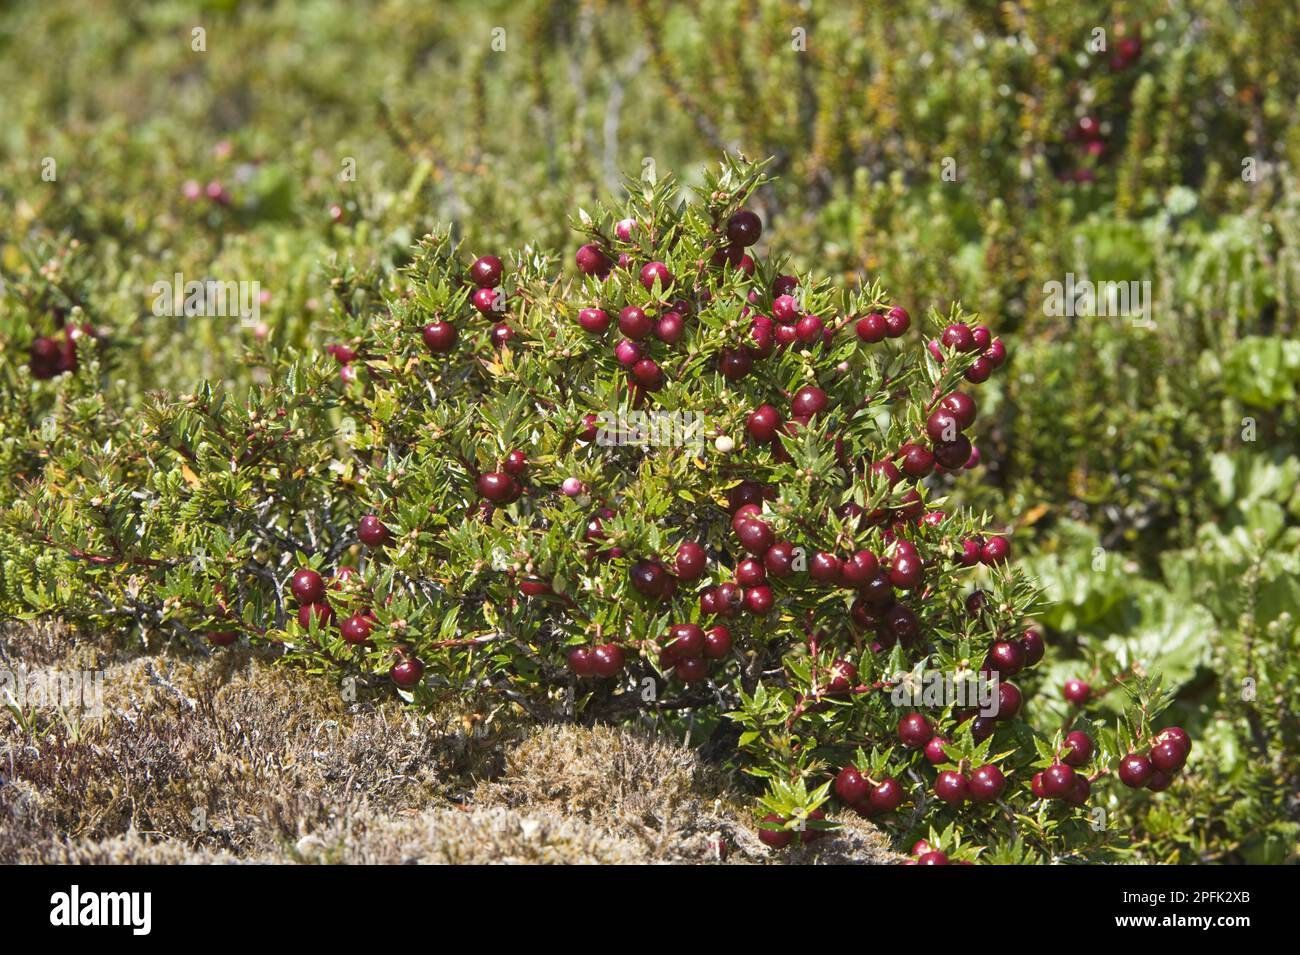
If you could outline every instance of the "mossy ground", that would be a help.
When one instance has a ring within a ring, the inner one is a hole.
[[[628,729],[558,725],[473,733],[456,714],[418,714],[384,694],[348,702],[326,682],[246,650],[134,652],[70,633],[55,623],[0,628],[0,670],[104,670],[102,713],[91,718],[50,704],[0,711],[0,862],[73,862],[608,863],[717,862],[720,841],[726,862],[897,862],[881,831],[855,818],[844,818],[844,828],[804,849],[772,854],[757,839],[747,799],[690,749]]]

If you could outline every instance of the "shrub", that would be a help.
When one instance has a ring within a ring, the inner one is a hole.
[[[268,383],[239,402],[210,383],[176,399],[153,394],[139,413],[114,413],[97,391],[95,344],[81,342],[77,367],[42,387],[63,389],[52,425],[5,457],[11,480],[26,482],[5,516],[0,612],[61,615],[90,626],[225,646],[245,638],[356,689],[388,686],[418,707],[456,703],[473,723],[506,708],[538,721],[644,722],[686,736],[760,780],[763,841],[778,847],[827,827],[831,797],[903,834],[925,834],[933,852],[958,861],[1104,856],[1122,845],[1085,810],[1092,788],[1130,751],[1162,746],[1153,723],[1168,700],[1157,680],[1111,668],[1132,694],[1114,728],[1090,723],[1074,690],[1064,718],[1027,704],[1019,687],[1043,654],[1037,590],[1012,565],[1008,524],[944,504],[970,457],[979,388],[1006,360],[1003,343],[956,305],[915,322],[876,282],[848,292],[813,274],[788,275],[781,255],[755,253],[763,224],[745,206],[766,180],[761,164],[728,158],[685,203],[671,179],[630,181],[625,205],[578,212],[577,274],[556,275],[556,263],[539,247],[470,259],[444,232],[425,237],[402,272],[337,268],[329,355],[270,347],[250,358]],[[1161,790],[1188,755],[1180,736],[1141,781]],[[929,684],[936,673],[987,695]]]

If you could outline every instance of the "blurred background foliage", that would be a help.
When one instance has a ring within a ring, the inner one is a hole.
[[[0,9],[0,370],[6,407],[0,426],[0,461],[11,479],[48,409],[86,396],[84,383],[30,380],[24,366],[31,341],[70,322],[89,321],[104,334],[104,392],[113,408],[135,407],[150,389],[184,391],[205,376],[247,389],[260,383],[241,357],[249,350],[325,345],[328,263],[387,268],[405,263],[413,240],[445,221],[479,253],[524,245],[572,253],[571,216],[650,162],[691,182],[723,150],[773,157],[778,181],[761,196],[766,245],[849,283],[877,277],[914,313],[960,300],[1013,344],[1010,372],[982,390],[982,464],[953,493],[1015,525],[1020,552],[1055,600],[1046,617],[1061,674],[1107,683],[1116,658],[1163,670],[1178,691],[1177,716],[1205,745],[1194,755],[1186,799],[1153,802],[1148,821],[1154,858],[1281,861],[1294,855],[1300,827],[1297,626],[1300,586],[1297,294],[1300,290],[1299,7],[1289,0],[1092,3],[897,0],[860,5],[755,0],[420,3],[409,0],[209,3],[45,0]],[[257,280],[266,294],[259,330],[231,320],[155,317],[150,286],[178,272],[188,279]],[[1079,279],[1151,282],[1152,319],[1050,315],[1045,283]]]

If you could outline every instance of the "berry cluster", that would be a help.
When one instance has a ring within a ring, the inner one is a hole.
[[[1191,751],[1191,739],[1188,733],[1180,727],[1174,726],[1161,731],[1157,734],[1152,745],[1145,755],[1131,751],[1120,760],[1118,775],[1122,783],[1131,788],[1145,788],[1154,792],[1161,792],[1170,785],[1176,773],[1183,768]]]

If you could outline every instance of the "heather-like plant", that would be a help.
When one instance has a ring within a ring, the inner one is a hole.
[[[268,349],[249,358],[267,383],[239,402],[208,383],[177,399],[154,395],[142,412],[115,416],[89,398],[60,405],[34,454],[6,457],[22,489],[4,517],[0,612],[62,616],[140,636],[266,643],[344,687],[389,686],[417,706],[453,701],[478,721],[509,713],[535,720],[645,721],[701,741],[762,783],[758,812],[769,846],[815,837],[834,798],[899,834],[926,833],[925,862],[1096,855],[1114,844],[1091,786],[1119,770],[1123,783],[1162,790],[1187,757],[1187,736],[1152,727],[1167,700],[1156,677],[1128,678],[1132,699],[1114,726],[1094,725],[1081,715],[1089,687],[1070,689],[1067,720],[1040,719],[1019,685],[1045,654],[1034,585],[1011,566],[1010,519],[951,508],[944,497],[972,460],[979,387],[1008,360],[1004,343],[955,304],[917,321],[875,281],[847,291],[814,274],[788,274],[781,255],[756,253],[764,224],[746,205],[765,180],[762,165],[728,158],[686,202],[671,178],[631,180],[624,205],[577,212],[576,275],[536,248],[470,257],[445,232],[425,237],[402,273],[339,267],[329,357]],[[70,377],[92,391],[99,365],[90,353]]]

